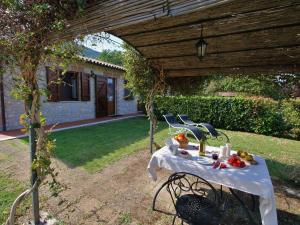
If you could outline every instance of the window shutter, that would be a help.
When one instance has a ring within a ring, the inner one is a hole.
[[[48,67],[46,67],[46,72],[47,84],[47,88],[50,92],[50,96],[48,97],[48,101],[56,102],[59,101],[59,85],[57,83],[59,76],[59,75],[58,71],[54,71],[52,70]]]
[[[85,73],[81,73],[81,101],[90,101],[90,74]]]

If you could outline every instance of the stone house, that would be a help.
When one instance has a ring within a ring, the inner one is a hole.
[[[80,57],[80,61],[74,65],[69,66],[68,70],[62,77],[60,69],[53,70],[50,63],[39,66],[38,72],[39,76],[39,83],[40,87],[45,87],[49,90],[51,94],[48,99],[44,96],[41,100],[41,108],[47,120],[47,124],[52,124],[104,117],[109,116],[132,114],[137,112],[137,102],[135,98],[131,96],[128,97],[128,91],[124,86],[124,75],[125,71],[123,67],[86,57]],[[13,72],[8,70],[0,79],[0,131],[22,128],[19,124],[19,117],[24,111],[24,106],[23,102],[15,99],[11,96]],[[59,76],[64,81],[60,83],[54,82]]]

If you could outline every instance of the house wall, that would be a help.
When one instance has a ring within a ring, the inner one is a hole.
[[[47,124],[53,124],[65,122],[69,122],[87,119],[91,119],[95,118],[95,80],[91,76],[90,81],[90,101],[71,101],[49,102],[44,96],[41,100],[41,109],[47,120]],[[126,101],[123,98],[123,71],[115,70],[104,67],[86,63],[82,63],[75,66],[70,66],[69,71],[75,71],[89,73],[92,71],[97,75],[103,75],[116,78],[116,114],[121,115],[137,112],[136,100]],[[17,129],[22,127],[19,124],[19,117],[24,111],[24,106],[22,101],[16,100],[11,96],[11,87],[13,74],[16,74],[16,71],[9,71],[4,74],[4,95],[6,115],[6,122],[7,130]],[[39,83],[40,87],[46,87],[47,84],[46,79],[46,66],[40,66],[38,70],[40,77]],[[80,94],[80,84],[79,86],[79,96]]]
[[[136,99],[132,100],[124,100],[124,79],[118,79],[116,83],[117,89],[116,95],[118,104],[117,105],[117,113],[120,115],[134,113],[138,112],[137,111],[137,103]]]

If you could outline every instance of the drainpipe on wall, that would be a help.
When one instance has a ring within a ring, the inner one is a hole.
[[[96,100],[97,102],[96,95],[96,75],[92,69],[90,73],[91,73],[91,78],[95,79],[94,80],[94,91],[93,89],[94,93],[95,97],[94,95],[94,102],[95,108],[94,112],[95,110],[95,118],[97,118],[97,107],[96,109],[97,105]],[[92,88],[91,87],[90,85],[90,92]]]
[[[0,74],[0,99],[1,113],[2,130],[5,131],[6,131],[6,123],[5,110],[4,93],[3,77],[4,76]],[[0,66],[1,68],[2,66],[2,62]]]

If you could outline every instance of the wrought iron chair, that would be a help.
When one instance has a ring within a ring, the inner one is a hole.
[[[198,141],[203,140],[201,139],[205,138],[204,134],[197,128],[193,126],[185,125],[178,123],[176,119],[173,115],[174,114],[169,113],[169,114],[162,115],[165,119],[169,126],[169,134],[172,135],[176,134],[177,133],[182,133],[191,132],[191,133],[196,139]],[[172,131],[172,129],[175,129],[175,132]]]
[[[219,196],[216,190],[209,182],[202,178],[192,174],[180,172],[172,174],[164,184],[159,188],[154,197],[153,202],[152,209],[155,211],[174,216],[172,225],[174,225],[177,218],[181,219],[181,225],[184,222],[190,225],[212,225],[220,223],[221,215]],[[168,212],[157,208],[156,202],[159,195],[163,190],[166,190],[171,198],[176,213]]]
[[[180,114],[182,115],[178,115],[178,116],[182,122],[186,125],[193,126],[201,128],[204,128],[207,133],[208,133],[210,138],[215,139],[219,141],[224,141],[225,143],[229,143],[230,141],[228,136],[223,132],[216,130],[211,124],[207,123],[196,123],[191,120],[190,120],[188,116],[184,114]]]

